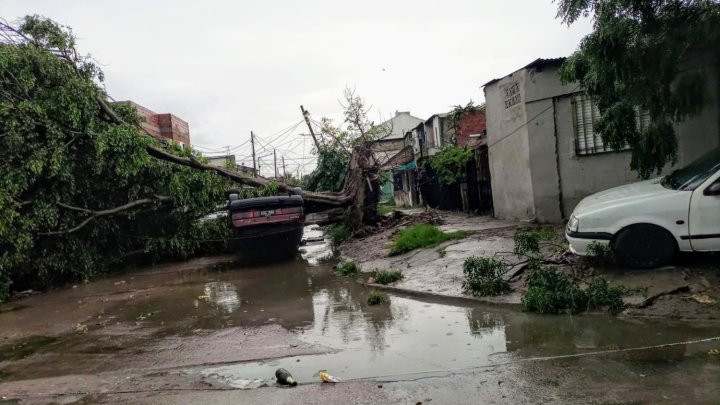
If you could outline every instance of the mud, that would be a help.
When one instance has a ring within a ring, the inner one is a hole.
[[[696,343],[692,341],[720,336],[718,323],[618,318],[601,315],[567,316],[539,316],[471,302],[390,295],[388,304],[368,306],[368,290],[353,279],[334,276],[332,263],[320,259],[329,253],[321,241],[301,257],[285,263],[218,265],[235,259],[224,257],[144,269],[86,285],[65,288],[7,304],[0,313],[0,400],[18,399],[25,403],[453,403],[582,402],[669,401],[711,402],[717,398],[718,357],[708,354],[720,341]],[[278,387],[272,379],[275,368],[288,368],[301,384],[296,390]],[[322,368],[344,381],[338,385],[320,384],[318,374]],[[449,257],[462,250],[456,247],[445,255]]]
[[[342,246],[341,252],[343,259],[356,261],[365,273],[381,269],[403,270],[404,278],[390,286],[374,285],[370,287],[417,296],[431,296],[473,300],[516,308],[520,308],[522,293],[527,289],[526,278],[521,275],[510,279],[512,292],[496,297],[470,297],[462,291],[463,271],[462,266],[465,259],[471,256],[490,256],[499,257],[510,262],[517,262],[517,258],[511,253],[514,247],[513,234],[520,227],[526,225],[484,217],[471,217],[461,213],[437,211],[443,223],[440,229],[447,232],[461,230],[470,232],[469,236],[463,239],[446,242],[436,247],[416,250],[394,257],[388,257],[390,245],[395,235],[403,227],[392,227],[367,237],[352,240]],[[677,257],[673,265],[660,269],[642,270],[613,267],[595,267],[583,263],[556,266],[562,271],[588,283],[593,277],[603,275],[612,285],[621,285],[638,291],[624,298],[628,308],[624,316],[662,317],[676,319],[701,320],[715,320],[720,318],[720,255],[696,254],[682,254]],[[559,226],[556,230],[558,245],[566,244],[562,236],[563,231]],[[370,279],[366,274],[362,281]]]

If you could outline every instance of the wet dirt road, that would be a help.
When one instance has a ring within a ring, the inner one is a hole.
[[[720,395],[720,356],[708,352],[719,347],[720,325],[602,316],[540,316],[458,301],[431,301],[391,295],[389,304],[367,306],[367,290],[352,279],[334,277],[331,264],[316,261],[328,252],[323,243],[306,247],[305,257],[289,262],[267,265],[238,264],[212,267],[228,258],[207,258],[182,264],[166,265],[21,300],[0,307],[0,401],[11,403],[413,403],[716,403]],[[278,366],[290,370],[301,385],[292,389],[276,386],[272,376]],[[323,368],[344,381],[338,385],[320,384],[317,372]]]

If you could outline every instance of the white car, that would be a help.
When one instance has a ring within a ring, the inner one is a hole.
[[[575,209],[568,222],[566,229],[566,237],[570,244],[571,251],[582,256],[589,255],[588,248],[593,242],[610,246],[620,264],[635,268],[651,268],[663,265],[670,261],[677,251],[692,252],[720,251],[720,147],[707,153],[687,166],[663,177],[618,187],[594,194],[582,200]]]

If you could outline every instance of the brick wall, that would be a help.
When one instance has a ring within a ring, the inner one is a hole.
[[[169,113],[163,114],[158,114],[151,110],[132,101],[124,101],[120,103],[125,103],[135,108],[141,120],[140,124],[142,128],[155,137],[164,138],[183,143],[188,146],[191,144],[190,139],[189,126],[187,122]]]
[[[465,147],[468,143],[470,135],[483,134],[486,129],[486,125],[485,108],[466,115],[463,117],[458,128],[457,141],[457,146]]]

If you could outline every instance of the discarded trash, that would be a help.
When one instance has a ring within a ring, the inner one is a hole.
[[[340,382],[340,380],[327,373],[326,371],[321,371],[319,374],[321,381],[325,383],[336,383]]]
[[[280,368],[276,370],[275,375],[277,379],[278,383],[286,385],[295,386],[297,385],[297,383],[293,378],[289,371],[288,371],[283,368]]]
[[[717,303],[717,300],[705,294],[695,294],[688,297],[691,299],[699,303],[708,305],[712,305]]]
[[[201,301],[208,300],[209,300],[210,297],[207,295],[201,295],[196,298]]]
[[[75,327],[75,333],[79,334],[83,334],[88,332],[88,326],[83,324],[78,323]]]
[[[113,284],[116,286],[125,284],[127,282],[124,280],[116,282]]]
[[[708,351],[708,354],[711,355],[720,355],[720,349],[712,349]]]

